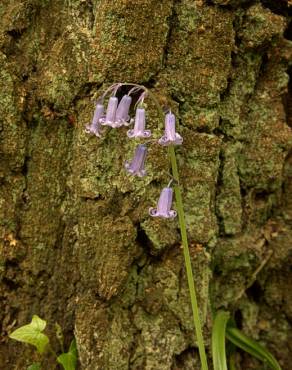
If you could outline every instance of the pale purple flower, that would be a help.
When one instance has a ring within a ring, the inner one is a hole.
[[[166,114],[165,119],[165,131],[164,136],[161,137],[158,141],[159,144],[164,146],[173,145],[181,145],[183,140],[181,136],[175,131],[175,115],[170,112]]]
[[[135,119],[134,129],[128,131],[127,134],[129,138],[139,137],[146,138],[151,136],[151,131],[149,130],[145,130],[146,118],[145,113],[145,109],[143,108],[137,108],[136,112]]]
[[[91,133],[97,136],[98,137],[100,137],[100,132],[99,132],[101,124],[100,120],[103,115],[104,110],[104,106],[102,104],[98,103],[97,104],[95,108],[94,115],[92,121],[92,123],[86,127],[85,131],[88,133]]]
[[[145,161],[147,153],[147,149],[146,145],[141,145],[136,146],[135,154],[133,160],[130,162],[126,161],[125,166],[126,170],[132,175],[136,175],[140,177],[146,176],[146,172],[144,168],[145,166]]]
[[[175,210],[171,210],[173,196],[173,192],[172,188],[168,187],[165,187],[161,192],[160,196],[158,201],[157,208],[153,208],[153,207],[149,209],[149,214],[154,217],[171,218],[172,218],[176,217],[177,213]]]
[[[116,111],[116,115],[115,120],[116,118],[116,123],[120,125],[120,126],[124,125],[126,126],[130,124],[130,120],[129,111],[132,100],[131,96],[127,95],[124,95],[119,103]]]
[[[101,119],[102,126],[103,125],[109,126],[114,128],[118,126],[116,122],[116,114],[118,103],[118,98],[114,96],[110,97],[109,99],[106,114],[106,116]]]

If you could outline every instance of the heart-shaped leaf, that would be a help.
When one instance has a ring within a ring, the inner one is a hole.
[[[36,347],[39,353],[43,353],[46,347],[49,342],[49,338],[41,332],[46,328],[46,321],[42,320],[36,315],[34,315],[30,324],[21,327],[17,329],[9,335],[10,338],[22,342],[30,344]]]

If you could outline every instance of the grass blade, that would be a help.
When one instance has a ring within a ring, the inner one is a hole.
[[[212,336],[212,350],[213,364],[214,370],[227,370],[226,351],[225,339],[226,335],[226,327],[229,320],[230,314],[224,311],[218,311],[215,317],[213,325]]]
[[[256,358],[266,363],[271,369],[276,370],[282,370],[279,364],[272,354],[265,348],[261,345],[255,341],[251,339],[244,334],[237,328],[228,326],[226,330],[226,335],[227,339],[231,341],[235,345]]]

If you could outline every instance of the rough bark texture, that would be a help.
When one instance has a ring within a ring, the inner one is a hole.
[[[48,322],[52,335],[56,321],[64,328],[67,343],[76,335],[81,369],[124,370],[128,369],[193,370],[194,357],[199,367],[177,222],[148,219],[147,210],[155,203],[161,189],[168,181],[166,152],[152,145],[147,166],[149,176],[139,180],[128,177],[123,170],[123,161],[132,154],[134,144],[126,140],[125,129],[107,131],[100,140],[85,134],[84,128],[92,116],[94,100],[107,83],[119,81],[142,83],[152,89],[162,104],[169,104],[179,117],[184,144],[177,152],[184,189],[185,208],[194,270],[206,340],[210,343],[211,311],[223,307],[234,313],[239,328],[268,347],[286,370],[291,369],[292,275],[290,268],[292,247],[292,167],[291,98],[288,87],[288,75],[292,52],[289,4],[284,0],[162,0],[2,0],[0,6],[0,184],[1,188],[0,209],[1,244],[0,249],[0,369],[25,369],[34,357],[31,349],[8,339],[7,334],[17,327],[30,321],[32,315],[37,314]],[[238,369],[262,369],[262,365],[239,351],[237,359]],[[162,128],[153,106],[149,103],[149,125]],[[44,369],[54,369],[51,359],[44,361]]]

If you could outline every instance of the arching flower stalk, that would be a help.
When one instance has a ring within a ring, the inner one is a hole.
[[[169,182],[168,186],[162,189],[156,208],[149,208],[149,214],[153,217],[161,217],[167,219],[172,219],[178,215],[181,236],[187,277],[193,316],[202,369],[208,370],[208,367],[197,300],[190,255],[188,244],[187,231],[183,206],[179,176],[174,146],[182,144],[183,140],[181,136],[176,132],[174,115],[170,110],[165,114],[154,94],[144,86],[130,83],[117,83],[109,87],[100,99],[96,107],[91,125],[86,127],[86,132],[93,133],[100,138],[100,129],[101,125],[109,126],[115,128],[128,125],[134,122],[134,128],[128,131],[127,136],[132,139],[150,138],[151,132],[145,129],[146,121],[146,113],[142,103],[147,95],[155,104],[161,120],[165,122],[165,128],[163,136],[156,143],[168,147],[168,152],[174,185],[172,190]],[[125,161],[125,170],[131,175],[141,177],[146,176],[145,164],[147,153],[147,148],[146,143],[137,146],[132,161]],[[131,94],[136,94],[141,92],[136,104],[137,108],[134,120],[130,118],[129,112],[132,101]],[[128,94],[124,95],[120,101],[115,95],[121,86],[130,88]],[[103,114],[103,102],[108,94],[112,94],[109,98],[105,116]],[[176,206],[176,210],[172,210],[173,191],[175,194]]]

